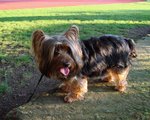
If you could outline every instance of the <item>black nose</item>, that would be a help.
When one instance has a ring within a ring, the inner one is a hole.
[[[70,67],[71,65],[71,63],[67,62],[65,62],[63,63],[64,67]]]

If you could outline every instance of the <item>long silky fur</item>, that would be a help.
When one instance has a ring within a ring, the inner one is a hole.
[[[130,52],[131,54],[135,48],[135,44],[130,42],[122,37],[110,35],[106,35],[98,38],[94,37],[91,38],[86,40],[81,41],[81,45],[83,53],[84,58],[83,56],[84,65],[82,70],[82,74],[83,74],[90,77],[95,76],[102,76],[102,75],[107,69],[116,67],[116,68],[120,70],[125,68],[131,64],[131,62],[132,56],[130,56]]]
[[[131,58],[136,57],[135,44],[133,40],[117,36],[111,35],[106,35],[99,37],[93,37],[89,39],[80,41],[78,38],[79,36],[79,30],[77,26],[73,25],[63,34],[62,35],[52,36],[45,35],[43,31],[39,30],[38,30],[33,33],[32,42],[33,51],[34,51],[40,71],[47,76],[48,76],[50,69],[52,72],[51,67],[51,62],[53,59],[55,50],[58,45],[67,46],[70,48],[71,52],[71,56],[74,60],[74,61],[77,66],[76,70],[77,72],[75,73],[82,73],[83,75],[91,77],[92,76],[101,76],[107,69],[116,67],[120,70],[125,68],[131,64]]]
[[[38,40],[41,39],[40,37],[39,37],[38,38],[36,33],[36,37],[34,37],[33,38],[33,47],[35,55],[39,59],[41,58],[42,60],[38,60],[39,64],[39,68],[42,73],[47,76],[48,76],[49,69],[51,68],[51,62],[53,59],[55,50],[58,45],[63,45],[61,46],[65,45],[69,47],[71,51],[72,58],[73,58],[78,68],[78,70],[82,68],[83,64],[82,58],[82,54],[81,53],[82,53],[79,42],[78,40],[74,41],[76,40],[68,40],[67,41],[66,36],[62,35],[58,36],[51,36],[45,35],[45,37],[42,36],[42,39],[43,40]],[[80,52],[80,57],[79,58],[79,54]],[[39,48],[37,47],[40,46]],[[34,39],[36,38],[38,39]],[[38,37],[39,35],[40,36],[39,34]]]

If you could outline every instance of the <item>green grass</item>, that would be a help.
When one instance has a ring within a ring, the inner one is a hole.
[[[91,36],[99,36],[103,34],[115,34],[127,36],[127,30],[138,27],[150,25],[150,3],[141,3],[120,4],[106,5],[102,5],[82,6],[68,7],[50,8],[34,9],[12,10],[8,10],[0,11],[0,60],[6,60],[10,64],[18,64],[27,63],[31,61],[30,51],[31,41],[31,35],[33,31],[37,29],[41,29],[50,35],[61,33],[67,29],[70,25],[75,24],[79,26],[80,30],[80,38],[83,39],[87,38]],[[1,90],[4,87],[0,87]]]
[[[8,89],[9,88],[7,83],[3,82],[0,84],[0,95],[6,92]]]
[[[0,46],[1,50],[0,57],[5,56],[11,56],[9,55],[17,56],[23,53],[29,54],[31,39],[31,34],[34,30],[38,29],[42,29],[47,33],[51,35],[63,32],[72,24],[77,24],[79,27],[81,32],[80,33],[81,39],[87,38],[91,36],[98,36],[102,34],[115,34],[126,35],[126,30],[130,29],[135,27],[146,26],[150,24],[150,6],[149,8],[150,3],[133,3],[129,4],[124,4],[106,5],[84,6],[69,7],[51,8],[36,9],[20,10],[10,10],[0,11]]]
[[[6,71],[2,68],[0,68],[0,79],[1,77],[0,86],[0,95],[1,95],[7,92],[8,90],[9,92],[11,87],[8,85],[8,78],[7,80],[8,76],[9,76],[7,71]],[[3,78],[3,79],[2,80],[2,78]]]

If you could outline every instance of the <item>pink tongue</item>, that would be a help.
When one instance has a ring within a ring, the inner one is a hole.
[[[61,68],[60,71],[63,75],[68,76],[69,72],[70,74],[70,69],[66,67],[67,68]]]

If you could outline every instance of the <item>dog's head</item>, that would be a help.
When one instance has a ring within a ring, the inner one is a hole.
[[[32,46],[34,55],[40,71],[42,71],[40,72],[48,77],[51,77],[55,79],[65,80],[75,76],[79,72],[83,65],[82,56],[82,52],[78,39],[79,34],[79,30],[77,26],[73,25],[65,33],[61,35],[51,36],[47,36],[43,31],[39,30],[35,31],[32,36]]]

